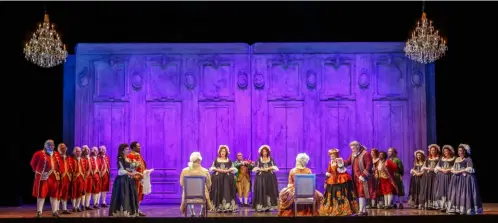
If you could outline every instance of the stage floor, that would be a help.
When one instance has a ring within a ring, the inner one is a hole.
[[[448,214],[433,210],[421,210],[405,208],[406,209],[393,209],[389,210],[377,209],[370,209],[368,212],[370,216],[410,216],[417,215],[415,216],[426,215],[448,215]],[[179,211],[179,205],[143,205],[142,209],[149,217],[160,218],[173,218],[184,217]],[[35,216],[35,205],[25,205],[20,207],[0,207],[0,218],[31,218]],[[259,213],[254,211],[249,207],[242,207],[237,213],[209,213],[207,217],[277,217],[277,213],[273,212]],[[64,218],[68,217],[69,218],[82,218],[108,217],[108,208],[103,208],[101,209],[76,213],[72,213],[68,215],[60,215]],[[488,203],[484,205],[484,215],[498,215],[498,203]],[[44,210],[43,217],[51,217],[50,207],[46,206]]]

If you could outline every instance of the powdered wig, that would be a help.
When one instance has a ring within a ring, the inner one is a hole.
[[[194,163],[198,161],[201,161],[202,160],[202,156],[201,156],[200,152],[194,152],[192,153],[191,153],[188,164],[189,169],[190,168],[192,168]]]
[[[100,152],[101,151],[105,150],[106,152],[106,147],[103,145],[102,144],[99,148]]]
[[[308,155],[305,153],[301,153],[297,155],[296,160],[296,167],[306,167],[306,166],[308,163],[310,159]]]

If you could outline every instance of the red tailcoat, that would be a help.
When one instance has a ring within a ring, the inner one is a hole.
[[[92,165],[91,164],[91,157],[89,156],[86,157],[83,157],[81,158],[85,160],[86,171],[85,176],[85,193],[87,193],[91,194],[93,189],[93,174],[94,170]]]
[[[73,166],[73,162],[71,157],[67,155],[60,155],[61,159],[61,166],[60,170],[61,176],[60,175],[61,180],[60,191],[60,199],[63,200],[68,200],[68,199],[70,195],[70,185],[72,180]]]
[[[101,161],[101,171],[100,169],[101,177],[101,192],[108,192],[110,189],[110,160],[108,156],[106,155],[101,155],[103,156],[99,156],[99,157]]]
[[[375,198],[375,194],[372,171],[373,171],[372,157],[366,150],[362,150],[356,157],[351,154],[349,158],[345,161],[345,165],[352,165],[352,171],[353,179],[356,191],[358,197]],[[361,176],[367,181],[361,181],[359,176]]]
[[[101,162],[101,160],[96,156],[90,156],[90,169],[92,170],[91,175],[92,181],[93,181],[90,192],[87,189],[87,192],[94,194],[100,193],[101,185],[101,175],[100,171],[102,167]]]
[[[397,166],[393,161],[388,159],[389,160],[387,160],[383,162],[379,161],[379,164],[377,168],[379,177],[379,184],[378,193],[384,195],[391,194],[395,194],[397,193],[397,189],[396,184],[394,180],[394,174],[397,170]]]
[[[35,173],[35,177],[32,191],[32,195],[37,198],[46,198],[47,196],[58,199],[59,195],[60,166],[61,162],[59,154],[54,151],[52,155],[48,154],[45,150],[40,150],[35,152],[30,163],[32,169]]]
[[[87,162],[83,157],[79,159],[75,157],[76,158],[72,158],[73,167],[72,180],[72,184],[71,197],[74,199],[79,198],[84,195],[85,195],[85,186],[86,186],[85,182],[87,170],[88,169]]]
[[[136,174],[134,178],[136,182],[138,193],[139,202],[143,200],[143,184],[142,186],[141,181],[143,178],[143,173],[146,169],[146,164],[142,157],[139,153],[133,152],[132,152],[128,154],[128,158],[130,161],[139,163],[139,164],[136,169],[137,172],[141,174]]]

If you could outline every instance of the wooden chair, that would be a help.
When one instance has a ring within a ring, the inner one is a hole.
[[[294,184],[295,188],[294,205],[294,217],[298,216],[297,215],[297,210],[298,210],[297,206],[301,204],[312,205],[312,215],[315,215],[316,207],[315,203],[316,175],[314,174],[296,174]]]
[[[184,189],[183,187],[184,195],[184,200],[186,207],[185,216],[186,218],[189,211],[189,205],[193,205],[198,204],[203,205],[203,217],[207,217],[208,211],[208,202],[205,195],[205,188],[206,180],[204,176],[184,176],[183,180],[184,184]]]

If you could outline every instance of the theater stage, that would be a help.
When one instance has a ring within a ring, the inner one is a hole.
[[[0,222],[22,222],[26,223],[33,222],[90,222],[95,223],[114,222],[118,222],[122,223],[127,222],[141,222],[145,223],[152,222],[183,222],[181,223],[215,222],[219,223],[236,221],[240,223],[254,223],[254,221],[270,221],[273,223],[287,223],[291,222],[304,223],[310,221],[309,217],[289,218],[277,217],[276,212],[260,213],[255,212],[246,207],[241,208],[238,213],[209,213],[208,218],[203,219],[190,217],[184,218],[179,212],[178,205],[145,205],[141,208],[149,216],[137,218],[117,218],[107,217],[108,214],[107,209],[102,209],[62,215],[58,219],[51,217],[50,210],[47,205],[44,210],[43,218],[38,219],[34,218],[34,206],[25,205],[20,207],[4,207],[0,208]],[[481,223],[488,222],[498,223],[498,203],[489,203],[484,205],[484,215],[464,216],[446,214],[438,211],[432,211],[411,209],[393,210],[373,209],[369,210],[369,216],[365,217],[334,217],[334,221],[340,218],[341,222],[350,223],[363,222],[367,221],[372,222],[386,223],[386,221],[393,222],[411,223],[432,222],[449,222],[453,223],[458,222],[466,223],[471,222],[477,222]],[[331,217],[312,217],[314,223],[326,222],[330,222]]]

